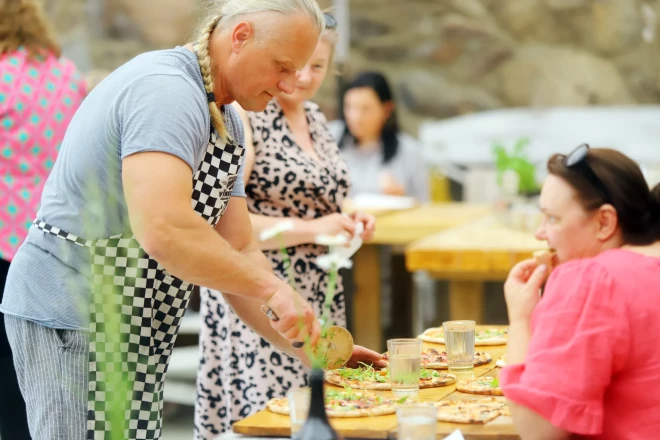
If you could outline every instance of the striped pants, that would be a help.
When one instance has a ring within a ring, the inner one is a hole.
[[[89,340],[87,332],[52,329],[14,316],[5,315],[6,331],[12,350],[20,388],[26,403],[30,433],[33,440],[84,440],[86,436],[88,372],[88,346]]]

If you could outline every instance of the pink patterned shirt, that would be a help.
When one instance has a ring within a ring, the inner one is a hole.
[[[25,49],[0,56],[0,258],[10,262],[27,234],[29,226],[37,213],[42,189],[52,167],[69,122],[87,93],[83,78],[71,61],[50,55],[41,61],[29,60]]]

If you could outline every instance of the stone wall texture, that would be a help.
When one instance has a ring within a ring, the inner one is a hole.
[[[350,0],[350,59],[344,73],[345,79],[364,69],[385,71],[395,88],[401,121],[406,130],[414,134],[420,121],[503,107],[524,106],[643,104],[660,102],[660,0]],[[111,70],[143,51],[181,44],[193,38],[195,26],[204,15],[206,7],[198,0],[48,0],[47,10],[68,52],[87,71],[93,69]],[[337,78],[328,78],[317,99],[331,120],[337,112]],[[332,0],[322,0],[320,6],[329,7]]]

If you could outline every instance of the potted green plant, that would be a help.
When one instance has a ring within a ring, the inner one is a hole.
[[[493,152],[497,173],[497,182],[501,189],[505,184],[507,173],[512,173],[518,176],[518,195],[525,197],[532,197],[538,195],[540,188],[536,178],[536,166],[528,159],[527,150],[529,143],[529,138],[521,138],[515,142],[510,152],[502,143],[496,143],[493,147]]]

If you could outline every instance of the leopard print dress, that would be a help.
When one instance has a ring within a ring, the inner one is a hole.
[[[268,342],[246,327],[232,310],[219,292],[201,288],[203,327],[200,336],[201,360],[197,383],[197,400],[195,412],[195,439],[210,440],[229,429],[233,423],[263,409],[267,400],[285,396],[288,390],[307,385],[307,371],[301,362],[273,348]],[[327,127],[327,122],[317,105],[309,102],[305,104],[308,126],[318,158],[313,158],[296,144],[279,104],[274,99],[262,113],[248,113],[253,135],[255,163],[246,186],[247,201],[250,212],[267,216],[312,219],[338,212],[349,188],[348,169]],[[292,263],[297,292],[307,299],[319,316],[327,288],[327,274],[314,263],[317,257],[327,253],[327,247],[311,244],[305,244],[286,249]],[[331,318],[336,325],[345,326],[345,308],[341,279],[338,286],[331,311]],[[277,275],[286,280],[287,276],[283,259],[278,251],[264,251]]]

